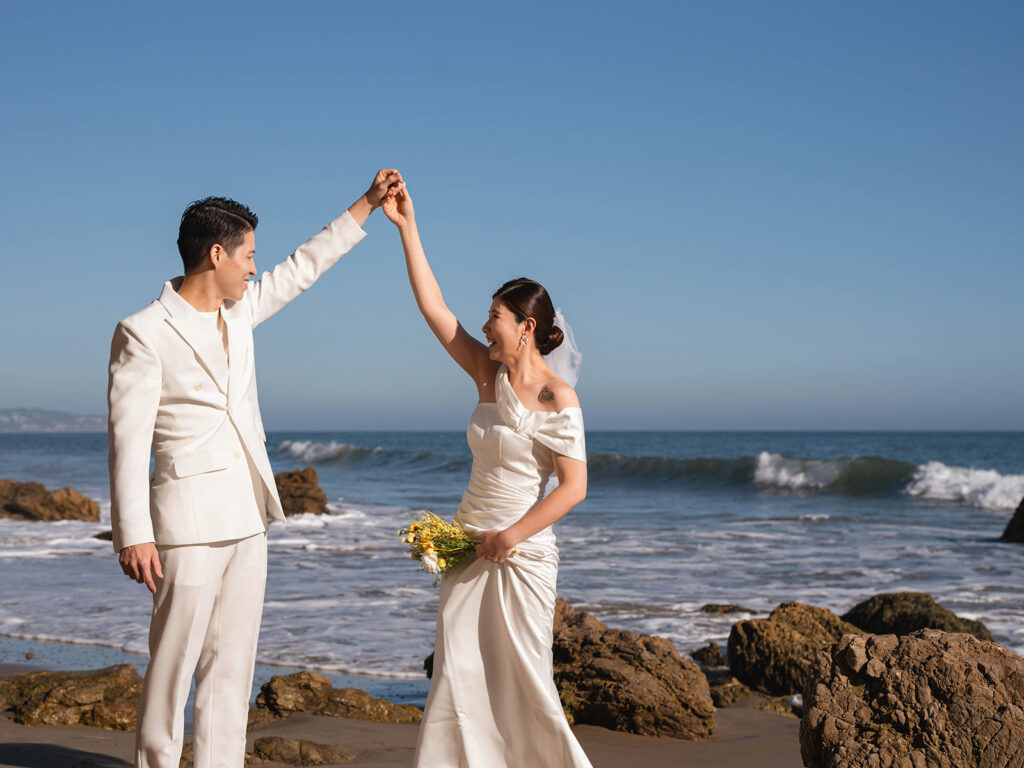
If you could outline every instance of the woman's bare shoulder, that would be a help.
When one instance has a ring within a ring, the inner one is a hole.
[[[544,410],[558,411],[572,407],[579,407],[580,403],[577,395],[574,389],[557,376],[553,376],[542,387],[538,395],[539,402]]]

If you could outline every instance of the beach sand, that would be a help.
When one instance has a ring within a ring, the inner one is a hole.
[[[799,720],[756,709],[760,697],[750,697],[727,709],[716,711],[717,734],[707,741],[692,742],[633,735],[591,726],[577,726],[574,730],[595,768],[739,768],[747,765],[762,768],[800,768]],[[0,766],[23,768],[131,768],[135,734],[78,726],[24,726],[0,716]],[[404,768],[411,767],[418,726],[368,722],[331,717],[297,716],[250,732],[249,743],[255,738],[274,735],[342,745],[357,754],[356,759],[343,765],[355,768]],[[34,669],[21,665],[0,665],[0,678]]]

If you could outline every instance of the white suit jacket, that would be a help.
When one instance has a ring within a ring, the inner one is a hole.
[[[284,519],[266,448],[256,389],[252,330],[308,288],[345,253],[366,235],[346,211],[258,281],[250,282],[242,299],[224,302],[221,309],[228,333],[228,380],[220,380],[210,372],[218,369],[207,362],[224,353],[222,341],[211,336],[192,307],[175,292],[182,278],[166,282],[160,297],[146,308],[121,321],[115,329],[110,356],[108,396],[109,469],[114,550],[145,542],[167,545],[197,544],[241,538],[264,531],[268,518]],[[155,467],[150,476],[151,448]]]

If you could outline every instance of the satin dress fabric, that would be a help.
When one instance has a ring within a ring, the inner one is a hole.
[[[465,562],[442,578],[436,636],[433,678],[419,735],[414,765],[424,768],[583,768],[592,766],[567,724],[552,674],[552,629],[559,558],[553,531],[548,527],[518,545],[519,551],[501,565],[478,557]],[[496,403],[477,403],[466,434],[474,457],[471,478],[456,517],[474,540],[487,530],[508,528],[542,500],[554,468],[553,453],[586,462],[585,439],[581,409],[575,407],[548,413],[525,408],[517,398],[502,365],[496,379]]]

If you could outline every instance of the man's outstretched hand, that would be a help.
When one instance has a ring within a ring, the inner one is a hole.
[[[373,210],[380,206],[385,197],[395,194],[400,187],[402,180],[401,174],[396,169],[381,169],[376,175],[368,191],[349,207],[348,211],[358,225],[362,226]]]
[[[124,573],[139,583],[145,583],[152,593],[156,594],[156,587],[154,579],[163,579],[163,574],[157,550],[153,541],[123,548],[119,554],[119,561]]]

